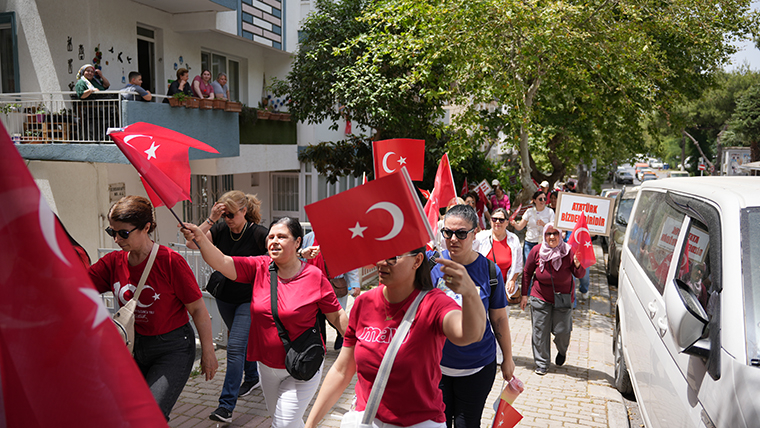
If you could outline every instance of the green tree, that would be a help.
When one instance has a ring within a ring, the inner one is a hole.
[[[755,84],[748,89],[738,100],[735,112],[731,119],[732,126],[736,133],[740,134],[750,146],[751,150],[751,161],[760,161],[760,84]]]

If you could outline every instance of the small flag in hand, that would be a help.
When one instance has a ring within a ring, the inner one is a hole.
[[[465,198],[464,197],[467,192],[468,193],[469,190],[468,185],[467,178],[465,177],[462,188],[460,193],[461,197]]]
[[[585,212],[582,212],[580,217],[574,229],[569,243],[575,252],[580,263],[583,268],[588,268],[596,263],[596,258],[589,231],[587,227],[587,222]]]
[[[425,140],[409,139],[390,139],[373,142],[373,153],[375,173],[375,178],[380,178],[391,174],[398,171],[405,166],[412,181],[421,181],[423,178],[424,166],[425,144]]]
[[[424,209],[425,214],[427,218],[431,230],[435,229],[438,221],[440,207],[441,208],[445,207],[452,199],[456,198],[456,194],[453,179],[449,162],[448,155],[444,154],[439,164],[434,183],[434,188],[429,197]]]
[[[520,380],[514,377],[504,388],[500,397],[496,411],[492,428],[513,428],[523,417],[512,405],[517,397],[523,390],[524,385]]]
[[[329,271],[333,276],[395,256],[423,246],[432,239],[432,233],[422,214],[422,208],[406,169],[402,167],[400,173],[386,176],[306,206],[305,210],[311,222]]]

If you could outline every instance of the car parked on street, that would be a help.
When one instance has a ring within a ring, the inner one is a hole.
[[[666,179],[648,182],[640,186],[622,247],[613,341],[614,363],[614,385],[623,394],[634,392],[646,428],[707,427],[751,428],[760,424],[760,400],[756,397],[760,387],[760,195],[757,177],[695,177],[688,179]]]
[[[633,184],[634,177],[629,171],[623,168],[619,168],[615,173],[615,182],[618,184]]]
[[[649,172],[645,171],[641,174],[641,178],[640,181],[643,182],[648,181],[655,180],[658,178],[656,174],[652,172]]]
[[[671,171],[670,173],[669,171],[668,177],[674,177],[672,178],[679,177],[688,177],[691,175],[686,171]]]
[[[613,218],[610,229],[610,236],[606,239],[608,258],[605,266],[607,279],[610,285],[617,285],[621,251],[630,215],[639,187],[626,187],[617,195],[613,209]]]
[[[643,181],[643,178],[644,174],[655,174],[655,173],[651,168],[647,167],[644,167],[639,169],[636,175],[636,177],[639,181]]]

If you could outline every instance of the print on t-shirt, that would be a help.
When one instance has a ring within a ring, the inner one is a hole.
[[[147,321],[148,314],[152,314],[155,312],[146,308],[151,307],[156,301],[160,300],[160,294],[152,287],[146,283],[143,287],[140,297],[136,303],[135,316],[136,321],[140,320]],[[121,283],[118,280],[113,286],[114,295],[117,296],[122,306],[132,299],[136,290],[136,285],[130,284],[121,287]]]

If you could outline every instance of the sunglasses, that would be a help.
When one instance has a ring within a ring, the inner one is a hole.
[[[398,260],[404,257],[411,257],[416,256],[416,254],[406,253],[407,254],[398,255],[391,258],[385,259],[383,260],[390,266],[394,266],[397,264]]]
[[[492,217],[492,221],[496,223],[502,223],[506,222],[506,218],[496,218]]]
[[[560,232],[559,231],[555,231],[553,232],[548,232],[544,235],[549,236],[559,236]]]
[[[129,231],[125,230],[115,230],[109,226],[105,230],[106,233],[113,238],[115,238],[117,234],[123,239],[128,239],[129,235],[133,232],[139,228],[137,227]]]
[[[449,229],[445,228],[440,231],[445,239],[451,239],[455,234],[458,240],[462,240],[466,239],[469,233],[475,230],[475,228],[468,230],[461,229],[456,231]]]
[[[544,198],[538,198],[537,201],[546,201],[546,200],[545,196]]]
[[[235,217],[236,213],[224,213],[223,215],[222,213],[222,217],[229,219],[233,219]],[[242,211],[242,209],[238,210],[241,211]]]

